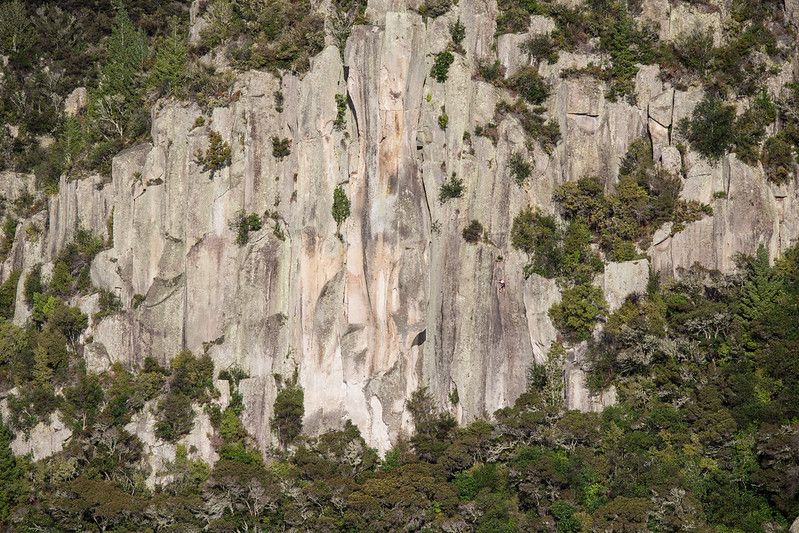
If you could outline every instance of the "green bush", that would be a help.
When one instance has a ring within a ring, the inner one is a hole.
[[[57,296],[66,297],[72,293],[74,286],[74,280],[68,262],[63,260],[57,260],[54,264],[48,286],[49,292]]]
[[[236,215],[234,219],[230,224],[231,229],[236,230],[236,238],[235,242],[240,246],[245,245],[249,240],[249,233],[253,231],[259,231],[263,226],[262,218],[258,214],[254,213],[247,214],[245,211],[241,210]]]
[[[208,402],[215,393],[213,383],[213,375],[214,365],[212,359],[206,354],[198,357],[188,350],[183,350],[174,357],[171,363],[172,378],[169,385],[170,391],[184,395],[189,398],[200,403]]]
[[[766,127],[776,119],[776,108],[767,93],[760,93],[753,101],[751,106],[734,121],[734,150],[739,159],[750,165],[756,165],[760,158],[760,146],[765,135]]]
[[[518,185],[522,185],[532,174],[532,166],[522,154],[518,152],[514,152],[509,159],[508,166],[511,175]]]
[[[168,383],[167,393],[158,404],[155,412],[156,418],[155,433],[157,437],[169,442],[174,442],[191,431],[194,424],[194,412],[192,407],[194,403],[208,403],[215,394],[213,383],[213,362],[207,354],[197,358],[189,350],[184,350],[174,357],[171,364],[171,376]],[[156,365],[155,372],[159,371]]]
[[[444,106],[442,106],[441,111],[441,113],[438,118],[438,124],[440,129],[445,130],[446,130],[448,123],[449,119],[448,115],[445,110]]]
[[[454,61],[454,57],[452,53],[448,51],[444,51],[436,55],[434,63],[431,69],[430,75],[437,81],[441,83],[445,82],[448,78],[449,69]]]
[[[548,278],[553,278],[561,275],[562,259],[563,261],[561,244],[562,236],[562,230],[554,217],[536,212],[528,206],[518,214],[514,219],[511,231],[511,243],[513,247],[525,253],[528,257],[529,264],[525,267],[525,274],[535,273]]]
[[[525,102],[520,99],[512,104],[501,100],[497,105],[495,111],[495,120],[498,121],[502,117],[508,115],[512,116],[518,120],[530,142],[536,141],[547,154],[550,154],[556,145],[560,138],[560,131],[558,123],[553,120],[546,121],[544,117],[539,113],[540,108],[532,111]]]
[[[589,227],[580,219],[570,222],[564,232],[562,246],[561,275],[566,277],[578,284],[590,283],[596,273],[601,272],[604,267],[602,259],[591,249],[592,237]]]
[[[535,105],[539,105],[543,103],[550,94],[548,86],[538,73],[536,69],[530,66],[527,66],[522,68],[517,72],[507,81],[510,88],[519,93],[520,96],[529,103]]]
[[[724,46],[715,49],[712,61],[712,77],[708,80],[708,84],[717,91],[724,94],[734,94],[742,96],[750,96],[756,94],[762,87],[762,82],[768,75],[767,63],[762,58],[762,51],[773,55],[777,50],[774,36],[761,21],[756,21],[745,29],[736,33],[729,38]]]
[[[696,27],[694,30],[688,33],[678,35],[674,43],[674,50],[677,57],[684,67],[690,71],[700,76],[704,76],[707,71],[710,67],[713,56],[713,37],[710,33],[703,31]]]
[[[122,8],[117,10],[111,35],[106,43],[107,58],[102,66],[97,89],[91,92],[87,111],[93,126],[101,137],[105,139],[116,138],[123,142],[131,141],[146,131],[150,115],[142,104],[144,93],[145,65],[149,55],[147,36],[130,18],[126,9]]]
[[[632,143],[619,169],[619,179],[614,193],[605,195],[603,182],[597,177],[584,177],[574,182],[564,183],[555,190],[553,197],[560,207],[564,218],[586,226],[609,260],[615,261],[626,261],[638,257],[636,243],[645,248],[655,231],[667,222],[673,222],[672,231],[681,232],[685,223],[700,220],[703,216],[712,214],[712,207],[698,202],[680,199],[681,180],[656,165],[652,158],[651,147],[646,140],[640,139]]]
[[[474,244],[478,243],[482,238],[484,230],[483,226],[480,222],[476,220],[472,220],[464,229],[462,233],[463,238],[467,243]]]
[[[465,26],[461,22],[460,17],[454,23],[449,24],[449,30],[452,42],[456,47],[460,46],[465,37]]]
[[[273,407],[273,418],[272,420],[273,430],[277,435],[279,441],[284,447],[292,443],[301,433],[304,414],[304,393],[302,388],[293,383],[287,386],[278,392]]]
[[[463,182],[454,172],[450,179],[442,183],[439,193],[439,202],[442,204],[450,199],[462,197],[465,190]]]
[[[336,234],[341,238],[340,227],[350,215],[351,204],[341,184],[334,189],[332,210],[332,214],[337,226]]]
[[[530,21],[530,15],[540,14],[544,14],[538,2],[525,0],[521,1],[517,0],[499,0],[497,3],[499,8],[497,19],[497,34],[512,33],[521,33],[525,32],[529,29]]]
[[[478,63],[478,76],[483,80],[492,83],[497,82],[504,77],[505,70],[503,65],[497,60],[493,62],[488,62],[481,59]]]
[[[708,95],[696,106],[690,119],[683,119],[679,125],[692,148],[711,161],[718,160],[731,148],[735,138],[733,128],[736,114],[733,106],[724,104],[718,96]]]
[[[122,304],[120,298],[113,292],[106,290],[101,290],[99,294],[99,310],[93,316],[94,320],[98,321],[105,317],[110,316],[119,312],[122,310]]]
[[[543,35],[539,34],[531,37],[526,40],[519,45],[520,50],[527,55],[529,61],[533,61],[536,66],[542,61],[546,60],[549,64],[553,64],[557,62],[559,57],[558,51],[556,45],[549,35]]]
[[[3,3],[3,8],[0,12],[0,49],[4,55],[8,56],[10,61],[19,62],[24,62],[28,61],[28,55],[36,44],[37,37],[31,19],[26,11],[24,4],[18,0]]]
[[[153,63],[148,76],[148,85],[160,95],[169,95],[177,97],[183,97],[188,70],[188,37],[175,19],[168,34],[157,39],[154,46],[155,52]]]
[[[206,50],[224,44],[228,56],[239,69],[266,69],[271,71],[288,70],[301,73],[307,71],[310,65],[310,58],[321,52],[324,46],[324,18],[319,14],[310,0],[266,0],[259,2],[236,0],[208,0],[203,16],[209,24],[201,34],[201,49]]]
[[[451,7],[452,0],[427,0],[419,6],[418,11],[424,18],[436,18],[448,12]]]
[[[48,293],[63,297],[67,297],[77,293],[85,293],[91,291],[90,270],[90,264],[93,259],[105,246],[103,239],[91,232],[84,229],[79,229],[76,234],[74,240],[65,247],[55,261],[48,289]]]
[[[761,160],[768,180],[777,184],[782,184],[787,183],[794,177],[795,173],[796,155],[795,148],[784,133],[781,132],[767,139],[763,147]]]
[[[337,111],[337,115],[334,124],[334,128],[339,131],[345,130],[346,124],[347,98],[345,94],[336,94],[335,99]]]
[[[189,433],[193,427],[194,423],[194,413],[192,409],[192,400],[183,394],[175,393],[170,393],[160,400],[157,406],[156,413],[155,436],[167,442],[175,442],[181,437]]]
[[[70,306],[58,299],[52,300],[48,300],[48,304],[45,308],[45,315],[47,319],[45,329],[52,328],[58,331],[70,342],[75,343],[88,325],[88,317],[77,307]]]
[[[558,187],[553,195],[553,199],[557,202],[566,218],[571,219],[580,219],[586,222],[588,226],[592,228],[597,226],[603,218],[607,216],[607,205],[604,196],[604,189],[601,180],[595,176],[587,176],[575,181],[569,181]]]
[[[198,149],[195,155],[196,163],[201,166],[204,172],[210,172],[210,178],[213,179],[215,173],[231,164],[232,154],[230,144],[222,139],[222,135],[215,131],[209,132],[209,143],[208,148],[204,151]]]
[[[281,160],[287,157],[291,154],[290,145],[291,147],[291,140],[287,138],[282,138],[275,136],[272,139],[272,154],[276,159]]]
[[[552,306],[549,311],[549,315],[555,326],[569,341],[581,341],[588,340],[595,325],[607,315],[607,305],[601,288],[588,284],[581,284],[564,290],[561,302]]]
[[[11,447],[14,437],[0,416],[0,523],[8,523],[7,520],[17,500],[23,493],[24,486],[23,481],[23,475],[24,471],[21,465],[19,465]]]
[[[600,47],[609,54],[611,59],[610,75],[611,81],[610,97],[629,95],[633,94],[635,87],[635,78],[638,71],[638,63],[650,63],[652,58],[646,58],[647,35],[637,30],[634,19],[622,7],[610,20],[608,25],[600,30]]]

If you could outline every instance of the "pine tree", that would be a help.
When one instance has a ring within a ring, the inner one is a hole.
[[[98,132],[107,139],[115,138],[124,139],[133,136],[142,129],[136,118],[141,116],[143,110],[142,101],[145,62],[148,56],[147,37],[143,32],[135,27],[124,7],[118,6],[112,32],[106,44],[107,58],[101,70],[99,85],[92,95],[89,106],[89,113]]]
[[[765,247],[761,244],[749,266],[749,273],[742,287],[737,314],[738,318],[746,323],[760,319],[766,315],[776,302],[782,291],[782,282],[775,270],[771,268]]]
[[[145,34],[133,24],[125,8],[120,6],[117,11],[111,35],[106,46],[108,56],[105,64],[102,69],[100,83],[100,92],[104,95],[121,95],[127,102],[131,102],[139,95],[140,85],[139,79],[148,55],[147,38]]]
[[[153,66],[149,76],[149,86],[164,94],[178,96],[183,88],[188,57],[188,47],[186,37],[181,30],[177,21],[173,20],[169,35],[161,39],[157,46]]]
[[[50,358],[46,348],[43,346],[38,346],[34,351],[33,386],[44,388],[50,388],[53,378],[53,371],[50,365]]]
[[[27,53],[35,48],[36,35],[31,22],[31,16],[27,13],[24,3],[18,0],[3,3],[0,7],[0,53],[9,57],[13,60],[31,59],[30,55],[26,57]]]
[[[2,417],[0,417],[0,530],[7,520],[19,493],[19,486],[22,472],[10,447],[13,436],[3,422]]]

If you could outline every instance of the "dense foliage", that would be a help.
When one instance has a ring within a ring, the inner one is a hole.
[[[636,254],[636,244],[644,244],[664,223],[671,222],[673,233],[681,231],[685,223],[692,222],[712,213],[710,206],[678,198],[682,186],[680,178],[669,173],[654,163],[648,143],[642,139],[632,143],[619,171],[619,179],[614,193],[606,194],[604,184],[598,177],[584,177],[575,182],[567,182],[557,189],[554,196],[566,220],[580,222],[589,228],[600,248],[610,260],[621,261],[633,259]]]
[[[310,65],[310,58],[322,50],[324,43],[324,18],[317,10],[316,3],[306,0],[210,0],[202,4],[206,7],[202,13],[209,23],[202,35],[202,49],[209,50],[221,46],[228,58],[241,69],[288,69],[300,72],[306,71]]]
[[[0,117],[7,126],[0,130],[0,162],[4,168],[35,172],[39,186],[51,191],[57,186],[60,175],[68,170],[76,174],[88,170],[110,171],[110,157],[148,132],[148,103],[155,97],[183,90],[188,52],[181,24],[187,20],[189,1],[155,2],[151,0],[130,0],[124,3],[107,1],[81,2],[71,0],[59,2],[9,0],[0,5],[0,47],[9,60],[3,69],[4,81],[0,90]],[[88,87],[87,109],[75,116],[64,114],[64,101],[75,87]]]

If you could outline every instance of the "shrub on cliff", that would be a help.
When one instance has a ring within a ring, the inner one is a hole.
[[[552,306],[549,311],[549,315],[558,331],[571,341],[579,341],[588,340],[595,325],[607,315],[607,305],[601,288],[588,284],[581,284],[563,291],[561,302]]]
[[[291,140],[288,138],[281,138],[277,136],[272,136],[272,154],[276,159],[281,160],[287,157],[291,154]]]
[[[204,152],[199,148],[195,154],[195,162],[202,167],[203,172],[210,172],[210,178],[213,179],[215,173],[220,170],[230,165],[232,156],[230,144],[222,139],[221,134],[215,131],[211,131],[208,138],[209,142],[208,146]]]
[[[272,420],[273,430],[277,435],[279,441],[284,447],[289,445],[298,437],[302,430],[302,423],[304,415],[304,393],[302,388],[292,381],[284,388],[277,393],[273,407],[273,416]]]
[[[451,7],[452,0],[426,0],[419,6],[418,11],[424,18],[436,18],[448,12]]]
[[[36,263],[29,271],[24,283],[24,296],[26,304],[30,306],[34,303],[34,294],[41,294],[45,292],[45,288],[42,281],[41,272],[42,267],[41,263]]]
[[[192,408],[192,400],[188,397],[182,394],[169,394],[159,401],[156,412],[155,436],[167,442],[176,442],[180,437],[189,433],[193,427],[194,423],[194,414]]]
[[[245,245],[249,240],[249,233],[253,231],[259,231],[263,226],[262,218],[258,214],[254,213],[247,214],[244,210],[240,210],[236,215],[230,224],[230,228],[236,231],[236,238],[235,242],[240,246]]]
[[[530,37],[519,45],[520,50],[528,56],[528,61],[533,62],[537,66],[541,61],[545,60],[550,64],[557,62],[559,56],[557,47],[549,34],[541,34]]]
[[[513,75],[508,82],[509,87],[515,91],[530,104],[538,105],[544,102],[549,95],[549,89],[546,83],[538,73],[536,69],[530,66],[522,68]]]
[[[85,293],[91,290],[90,267],[93,258],[103,249],[105,244],[102,238],[85,229],[79,229],[74,238],[62,251],[56,259],[48,286],[48,293],[62,297],[67,297],[79,293]]]
[[[0,259],[4,260],[8,255],[12,249],[18,223],[17,219],[8,215],[2,226],[2,241],[0,241]]]
[[[184,350],[175,356],[171,364],[171,376],[168,383],[167,393],[159,403],[156,412],[157,421],[155,431],[156,436],[169,442],[174,442],[182,436],[191,431],[194,421],[192,405],[196,403],[201,404],[207,403],[217,394],[213,384],[214,363],[208,355],[197,357],[188,350]]]
[[[700,76],[704,76],[711,64],[713,56],[713,37],[710,33],[699,28],[695,28],[690,32],[681,34],[677,36],[673,45],[676,57],[686,69]]]
[[[783,184],[789,182],[795,175],[796,158],[794,146],[789,141],[784,133],[779,133],[767,139],[764,145],[761,158],[767,178],[772,182],[778,184]]]
[[[462,230],[462,235],[464,239],[467,243],[474,244],[478,243],[482,238],[484,230],[483,225],[477,220],[473,220]]]
[[[341,226],[350,215],[351,204],[341,184],[334,189],[332,212],[333,219],[336,223],[336,234],[340,239],[342,234],[340,232]]]
[[[508,167],[511,175],[518,185],[522,185],[530,176],[532,172],[532,166],[528,160],[519,152],[514,152],[511,156],[508,162]]]
[[[497,34],[512,33],[521,33],[525,32],[529,29],[530,21],[530,15],[537,14],[544,14],[541,6],[537,1],[519,0],[498,0]]]
[[[679,125],[690,144],[692,148],[708,159],[714,161],[722,157],[731,147],[734,140],[734,132],[733,127],[735,119],[735,108],[724,103],[718,96],[708,95],[697,105],[690,118],[683,119]]]
[[[335,100],[336,104],[337,114],[336,118],[334,122],[334,127],[337,131],[341,131],[345,129],[346,125],[347,97],[345,94],[335,94]]]
[[[248,0],[211,0],[205,3],[205,9],[202,13],[208,25],[201,35],[201,46],[204,51],[226,43],[226,53],[236,66],[242,69],[292,70],[298,72],[306,72],[310,65],[310,59],[324,48],[324,20],[310,0],[266,0],[255,2]]]
[[[444,51],[436,55],[430,74],[434,79],[440,83],[445,82],[448,78],[449,69],[454,61],[454,57],[452,53],[448,51]]]
[[[776,119],[776,107],[766,92],[762,93],[753,99],[749,108],[736,118],[734,125],[734,150],[739,159],[750,165],[756,165],[760,158],[761,152],[760,146],[766,133],[766,128]]]
[[[561,247],[562,231],[555,218],[550,215],[543,215],[529,207],[518,213],[514,219],[511,231],[511,243],[514,248],[523,252],[527,255],[529,263],[525,268],[526,275],[533,273],[550,278],[557,277],[561,272],[562,251]]]
[[[107,139],[115,138],[125,142],[135,138],[145,132],[149,116],[143,102],[145,64],[149,55],[147,35],[133,23],[125,9],[121,8],[117,12],[112,32],[106,44],[107,58],[101,69],[98,87],[90,94],[88,112],[92,126],[100,137]]]
[[[461,44],[465,37],[465,27],[461,21],[459,17],[455,22],[449,25],[449,31],[452,42],[455,49],[462,53],[464,53],[462,49]]]
[[[439,193],[439,202],[443,204],[450,199],[462,197],[465,189],[463,182],[454,172],[450,179],[442,183]]]

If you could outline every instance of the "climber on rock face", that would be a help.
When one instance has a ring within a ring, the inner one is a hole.
[[[506,283],[504,279],[505,278],[501,278],[498,283],[499,283],[499,287],[500,291],[504,290],[505,288]]]

